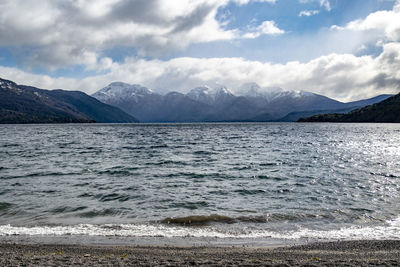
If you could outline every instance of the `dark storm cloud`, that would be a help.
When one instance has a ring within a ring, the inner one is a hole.
[[[174,30],[170,32],[173,33],[177,33],[182,32],[189,31],[194,28],[199,26],[199,25],[203,24],[207,16],[212,12],[213,8],[213,6],[205,4],[201,5],[196,9],[190,13],[184,16],[177,17],[174,21],[175,25]]]
[[[128,0],[126,1],[121,1],[115,5],[110,13],[106,18],[112,21],[136,22],[148,24],[152,24],[156,25],[166,23],[170,23],[164,14],[160,13],[159,7],[161,6],[160,0]]]
[[[223,30],[215,19],[215,11],[229,1],[209,0],[190,1],[186,0],[177,1],[163,0],[86,1],[44,0],[0,0],[0,46],[25,46],[30,48],[31,53],[27,58],[27,63],[33,66],[37,66],[54,68],[77,64],[93,64],[93,56],[100,54],[103,50],[118,46],[130,47],[134,50],[139,51],[141,55],[158,56],[166,52],[185,47],[193,43],[232,39],[237,37],[231,32]],[[189,36],[181,35],[196,28],[196,33]],[[82,54],[75,56],[77,51]],[[69,53],[73,56],[64,56]]]
[[[386,73],[380,73],[374,77],[365,84],[368,85],[373,85],[377,88],[387,88],[400,89],[400,79],[389,75]]]

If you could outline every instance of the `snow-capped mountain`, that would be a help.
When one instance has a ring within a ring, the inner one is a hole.
[[[284,91],[282,88],[278,87],[260,87],[257,83],[253,82],[249,83],[246,83],[240,86],[237,91],[238,95],[249,97],[260,98],[267,98],[267,100],[270,96],[280,92]]]
[[[55,123],[88,122],[118,123],[129,122],[138,122],[134,117],[113,106],[107,105],[79,91],[51,90],[47,90],[36,88],[31,86],[19,85],[11,81],[0,78],[0,123]]]
[[[246,96],[244,97],[263,99],[269,102],[272,102],[280,98],[296,98],[311,97],[315,95],[310,92],[303,91],[285,90],[279,87],[261,87],[256,83],[245,83],[237,90],[239,95]]]
[[[219,121],[269,121],[278,120],[291,113],[290,120],[297,121],[296,117],[305,112],[332,111],[344,112],[352,109],[361,107],[366,103],[370,104],[383,99],[379,98],[349,103],[343,103],[324,96],[304,91],[291,91],[276,87],[261,87],[255,83],[248,83],[241,86],[237,91],[236,95],[225,86],[210,87],[206,86],[197,87],[184,94],[177,92],[170,92],[165,95],[157,94],[146,88],[139,85],[131,85],[124,83],[117,82],[111,84],[95,93],[94,97],[105,103],[116,106],[144,122],[174,122]]]
[[[224,86],[220,86],[213,88],[212,88],[208,86],[203,86],[201,87],[197,87],[189,91],[186,95],[193,100],[201,102],[209,105],[213,105],[228,101],[236,96],[227,88]]]
[[[131,85],[126,83],[118,82],[114,82],[93,94],[93,98],[94,97],[101,101],[106,102],[116,102],[129,100],[138,103],[140,99],[154,93],[151,90],[145,87],[135,84]]]
[[[134,84],[133,85],[125,83],[119,82],[114,82],[101,89],[92,95],[92,96],[105,103],[111,105],[115,106],[120,108],[129,114],[137,114],[137,118],[141,121],[153,121],[153,117],[154,118],[158,117],[158,109],[163,100],[163,96],[159,94],[153,92],[149,89],[140,85]]]

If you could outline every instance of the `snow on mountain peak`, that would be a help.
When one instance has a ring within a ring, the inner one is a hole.
[[[131,85],[126,83],[120,82],[113,82],[109,84],[108,87],[128,87]]]
[[[299,90],[295,90],[291,91],[287,91],[284,93],[288,96],[292,96],[290,97],[295,98],[310,97],[314,95],[314,94],[310,92]]]
[[[248,97],[263,98],[268,101],[272,101],[279,98],[286,97],[295,98],[310,97],[314,95],[313,93],[304,91],[296,90],[285,90],[279,87],[261,87],[256,83],[246,83],[241,86],[238,91],[239,94]]]
[[[22,91],[20,88],[18,88],[17,84],[11,81],[7,80],[0,79],[0,88],[2,88],[10,90],[19,95],[20,93],[21,95]]]
[[[248,82],[250,83],[246,83],[241,86],[240,87],[238,90],[240,93],[257,92],[260,91],[261,88],[257,83],[253,82]]]
[[[210,93],[210,90],[211,88],[207,86],[200,86],[202,87],[197,87],[189,91],[187,95],[190,97],[197,98],[204,94],[207,95],[211,94]]]
[[[227,87],[220,85],[213,87],[214,88],[204,85],[206,86],[197,87],[189,91],[187,94],[188,97],[194,100],[209,104],[212,104],[222,98],[233,96],[233,94]]]
[[[269,100],[271,100],[278,96],[284,92],[288,92],[279,87],[262,87],[257,84],[258,83],[251,82],[253,83],[246,83],[239,87],[238,91],[239,95],[250,97],[263,98]]]
[[[233,95],[232,91],[227,88],[226,86],[221,85],[219,86],[218,86],[212,89],[212,93],[216,96],[221,95]]]
[[[143,96],[152,94],[153,92],[149,89],[145,87],[135,84],[131,85],[126,83],[120,82],[115,82],[111,83],[107,86],[96,92],[93,96],[98,99],[102,101],[109,100],[109,99],[120,100],[124,100],[132,98],[143,97]]]

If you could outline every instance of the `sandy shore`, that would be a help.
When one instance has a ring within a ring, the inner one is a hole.
[[[304,265],[313,266],[335,266],[339,265],[354,266],[366,266],[375,265],[400,266],[400,241],[351,241],[347,242],[319,243],[303,246],[275,248],[244,248],[240,247],[226,248],[202,247],[164,247],[94,246],[68,245],[38,245],[0,244],[0,266],[126,266],[191,266],[195,265],[218,266],[300,266]]]

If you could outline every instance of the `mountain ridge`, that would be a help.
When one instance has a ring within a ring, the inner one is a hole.
[[[185,94],[171,91],[165,95],[156,93],[145,87],[136,84],[132,85],[118,82],[114,82],[96,92],[92,96],[106,103],[120,108],[143,122],[204,122],[247,121],[296,121],[304,114],[300,112],[333,111],[342,110],[346,112],[362,107],[368,104],[377,102],[382,99],[389,97],[389,95],[378,96],[370,99],[345,103],[320,95],[304,91],[291,91],[276,87],[263,88],[254,83],[244,84],[236,95],[224,86],[211,87],[207,86],[195,87]],[[121,85],[125,90],[123,95],[118,95]]]
[[[392,96],[374,104],[366,106],[362,108],[351,111],[345,114],[334,113],[326,114],[315,115],[307,118],[302,118],[297,121],[302,122],[377,122],[396,123],[400,123],[400,92],[399,94]]]
[[[114,122],[138,122],[135,118],[116,107],[105,104],[94,98],[80,91],[67,91],[59,89],[53,90],[47,90],[25,85],[19,85],[12,81],[0,78],[0,123],[84,123],[103,122],[107,123]]]

